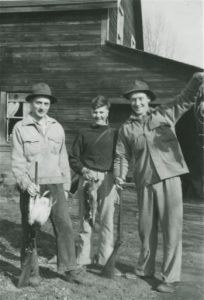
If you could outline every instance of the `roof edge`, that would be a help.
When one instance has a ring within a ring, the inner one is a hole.
[[[141,56],[142,57],[152,59],[156,59],[154,60],[166,63],[170,63],[174,65],[175,66],[177,65],[185,67],[191,69],[195,69],[195,71],[204,71],[204,69],[200,67],[189,64],[161,56],[147,52],[146,52],[142,50],[134,49],[124,46],[120,45],[107,41],[106,42],[104,46],[105,47],[110,48],[119,52],[122,54],[127,54],[132,56],[137,55],[137,57]]]
[[[37,0],[33,1],[29,0],[28,1],[24,0],[18,1],[20,0],[7,1],[9,0],[1,2],[0,3],[0,13],[26,12],[35,12],[46,11],[75,10],[79,10],[102,9],[106,9],[114,7],[118,6],[117,5],[118,0],[107,0],[103,1],[103,0],[95,2],[96,1],[90,0],[84,1],[80,0],[77,0],[69,3],[67,0],[47,0],[43,1]]]

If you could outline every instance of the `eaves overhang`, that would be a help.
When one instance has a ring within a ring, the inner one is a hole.
[[[118,0],[8,0],[1,0],[0,3],[0,13],[6,13],[27,12],[31,12],[54,11],[74,11],[78,10],[105,9],[116,7],[117,7]]]

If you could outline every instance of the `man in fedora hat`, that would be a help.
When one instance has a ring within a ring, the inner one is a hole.
[[[180,281],[182,248],[182,195],[180,175],[187,173],[188,169],[183,157],[180,146],[175,133],[175,125],[184,113],[192,107],[198,94],[204,95],[204,73],[195,73],[185,89],[173,101],[168,104],[159,106],[154,109],[150,108],[150,103],[155,100],[155,95],[145,82],[136,80],[133,86],[123,94],[130,102],[132,113],[128,120],[120,127],[116,150],[116,156],[114,164],[114,171],[117,186],[122,185],[127,173],[130,160],[133,159],[133,176],[137,191],[139,211],[139,234],[141,242],[141,246],[140,255],[137,268],[135,270],[136,275],[143,277],[152,277],[155,272],[155,261],[157,244],[158,224],[160,220],[163,237],[164,248],[164,254],[162,268],[162,282],[156,289],[161,292],[173,292],[175,287],[176,283]],[[119,168],[120,156],[123,160],[123,174],[122,179],[119,175],[120,166]]]
[[[12,152],[12,170],[18,186],[20,190],[20,208],[22,216],[22,233],[23,231],[21,254],[21,266],[25,264],[26,249],[28,248],[29,238],[32,233],[32,228],[28,222],[28,212],[29,196],[35,196],[40,190],[40,194],[46,191],[50,191],[54,203],[50,215],[57,241],[57,257],[58,271],[65,274],[65,280],[72,282],[77,280],[78,266],[76,263],[74,239],[72,225],[67,205],[66,197],[70,188],[70,170],[65,143],[65,134],[61,125],[54,119],[47,115],[51,104],[55,103],[58,100],[52,95],[50,87],[44,83],[38,83],[32,86],[32,93],[25,98],[30,104],[30,113],[22,120],[17,123],[14,127],[12,137],[13,141]],[[32,275],[30,281],[30,285],[38,285],[40,281],[37,254],[37,249],[35,249],[36,254],[33,264]],[[38,177],[39,187],[34,182],[34,178],[35,172],[34,168],[36,160],[38,163]]]

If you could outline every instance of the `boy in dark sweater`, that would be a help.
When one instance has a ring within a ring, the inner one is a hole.
[[[79,133],[73,144],[70,156],[70,165],[73,170],[80,175],[79,184],[77,192],[80,204],[80,217],[81,221],[80,240],[78,259],[78,263],[82,265],[87,265],[93,262],[93,258],[91,254],[91,240],[92,230],[94,223],[96,210],[98,210],[99,216],[100,228],[98,233],[99,237],[97,253],[94,257],[99,265],[104,265],[109,257],[113,249],[113,245],[114,241],[113,236],[113,227],[114,205],[117,195],[112,174],[113,162],[113,158],[115,150],[116,138],[116,130],[111,128],[108,123],[108,119],[110,104],[108,100],[102,96],[98,96],[92,100],[92,108],[91,113],[93,122],[88,129],[82,129]],[[93,203],[87,203],[87,197],[92,199]],[[90,207],[86,206],[90,204]]]

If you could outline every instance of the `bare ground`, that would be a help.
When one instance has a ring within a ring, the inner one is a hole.
[[[162,294],[155,291],[155,287],[159,283],[160,277],[160,270],[162,259],[162,243],[161,234],[159,234],[159,245],[157,255],[157,269],[156,278],[151,280],[133,279],[127,279],[124,277],[118,277],[114,279],[107,279],[100,276],[100,273],[94,272],[87,272],[82,285],[66,283],[56,272],[56,267],[47,265],[41,258],[50,258],[55,252],[55,240],[53,236],[52,228],[49,222],[43,227],[38,236],[38,246],[40,258],[40,271],[42,278],[40,286],[36,288],[28,287],[19,290],[16,285],[20,273],[19,264],[19,253],[21,237],[20,215],[19,211],[18,204],[10,199],[9,201],[0,204],[0,300],[24,300],[22,299],[37,300],[41,299],[50,300],[58,299],[63,300],[125,300],[144,300],[157,299],[178,300],[182,299],[189,300],[204,300],[204,264],[203,243],[204,221],[203,217],[204,213],[204,205],[200,203],[184,203],[183,257],[182,282],[176,290],[174,294]],[[136,264],[139,252],[139,240],[137,230],[137,225],[138,211],[134,193],[127,190],[124,194],[124,242],[119,251],[117,266],[123,273],[131,272]],[[77,214],[77,208],[78,204],[76,199],[70,200],[70,210],[77,238],[77,232],[79,224]],[[94,243],[96,246],[97,240],[97,235],[95,235]]]

